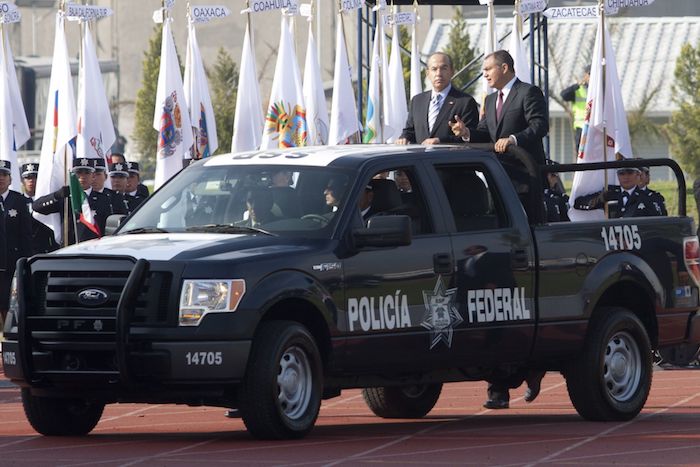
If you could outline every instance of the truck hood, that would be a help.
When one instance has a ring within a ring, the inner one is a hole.
[[[261,247],[280,246],[280,237],[266,237],[246,235],[195,233],[155,233],[153,234],[123,235],[111,236],[96,240],[89,241],[58,250],[53,254],[62,255],[99,255],[130,256],[135,258],[156,261],[165,261],[185,257],[189,259],[200,259],[214,255],[236,252],[241,253],[252,248],[262,254]]]

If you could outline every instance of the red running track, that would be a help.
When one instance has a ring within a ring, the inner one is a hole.
[[[82,438],[48,438],[37,435],[25,420],[17,389],[0,383],[0,465],[64,466],[207,465],[283,466],[386,465],[396,466],[443,465],[635,465],[700,465],[700,371],[690,370],[655,371],[651,395],[643,413],[633,421],[622,423],[591,423],[578,417],[568,398],[564,381],[559,374],[547,373],[540,397],[530,405],[522,401],[523,388],[513,391],[510,410],[493,411],[481,409],[485,393],[485,383],[459,383],[446,385],[435,409],[423,420],[386,421],[376,417],[365,406],[359,390],[345,391],[342,397],[324,402],[316,427],[304,440],[276,442],[254,440],[247,433],[240,419],[226,419],[222,409],[164,405],[121,404],[108,406],[100,423],[90,435]]]

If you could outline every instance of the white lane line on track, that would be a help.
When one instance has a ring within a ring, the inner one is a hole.
[[[0,444],[0,448],[5,448],[9,446],[12,446],[30,441],[39,438],[38,434],[37,436],[32,436],[22,439],[9,442]]]
[[[321,410],[328,409],[328,408],[338,406],[353,400],[359,399],[363,397],[361,393],[357,395],[353,396],[346,399],[343,399],[329,403],[325,404],[321,406]]]
[[[533,467],[543,463],[549,462],[558,457],[579,447],[597,440],[613,432],[631,425],[635,423],[671,410],[671,409],[684,404],[700,396],[700,392],[695,394],[673,404],[669,406],[650,413],[641,415],[627,422],[614,426],[595,435],[553,453],[525,466],[526,467]]]
[[[123,414],[105,418],[100,419],[100,423],[117,420],[123,418],[138,414],[156,408],[161,407],[161,405],[151,405]]]
[[[462,421],[470,418],[480,416],[492,412],[492,409],[484,409],[474,414],[438,423],[429,427],[411,434],[405,435],[399,438],[359,453],[324,464],[323,467],[331,467],[346,462],[355,460],[356,461],[368,455],[406,441],[415,437],[420,436],[452,423]],[[541,393],[553,390],[566,383],[561,382],[553,386],[543,389]],[[296,465],[308,465],[308,462],[303,464],[286,464],[286,467],[290,467]],[[512,400],[516,402],[523,400],[523,396]]]

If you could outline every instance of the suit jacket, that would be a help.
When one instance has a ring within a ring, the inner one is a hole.
[[[419,144],[429,138],[439,138],[442,143],[463,143],[462,139],[454,135],[448,123],[458,114],[467,127],[475,128],[478,122],[478,108],[475,100],[468,94],[462,92],[453,86],[448,93],[434,124],[433,131],[429,131],[428,115],[432,91],[427,91],[415,96],[411,101],[406,125],[401,136],[410,142]]]
[[[485,102],[485,116],[478,124],[475,130],[470,130],[470,143],[489,142],[495,143],[499,139],[514,135],[517,140],[517,144],[531,154],[537,164],[541,165],[545,164],[545,154],[542,140],[547,134],[549,129],[547,105],[541,90],[538,87],[516,80],[503,105],[502,114],[499,122],[496,118],[496,103],[498,92],[487,95]]]
[[[107,217],[111,214],[111,207],[109,199],[105,194],[92,190],[88,199],[89,206],[93,210],[97,226],[100,234],[104,234]],[[64,199],[60,194],[62,190],[58,191],[42,197],[34,201],[33,206],[34,211],[44,214],[49,214],[58,213],[61,217],[61,223],[64,219]],[[67,244],[75,244],[75,237],[74,222],[77,227],[78,242],[82,242],[87,240],[99,238],[100,237],[74,217],[72,208],[69,220]]]
[[[10,278],[14,272],[17,260],[22,257],[27,257],[32,255],[31,246],[27,239],[31,238],[31,218],[23,195],[10,189],[3,203],[4,207],[0,212],[0,270],[7,271]]]
[[[33,199],[25,195],[24,200],[30,213],[32,230],[31,236],[32,242],[32,254],[38,254],[51,252],[59,248],[59,246],[56,241],[54,233],[52,229],[40,221],[32,217],[31,213],[33,210]]]
[[[609,202],[608,206],[610,218],[623,218],[638,217],[661,216],[661,211],[653,203],[647,194],[637,188],[634,189],[628,199],[625,205],[623,201],[623,190],[618,186],[609,186]],[[582,196],[575,199],[574,206],[577,209],[587,210],[598,209],[603,209],[604,205],[600,197],[601,191],[593,194]]]

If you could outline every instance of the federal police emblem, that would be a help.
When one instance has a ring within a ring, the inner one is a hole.
[[[454,326],[455,327],[464,321],[459,313],[455,305],[456,288],[446,290],[441,277],[438,277],[436,285],[433,291],[423,291],[423,295],[426,311],[421,326],[431,331],[430,334],[431,338],[430,349],[434,348],[440,341],[444,342],[447,347],[451,347]]]

